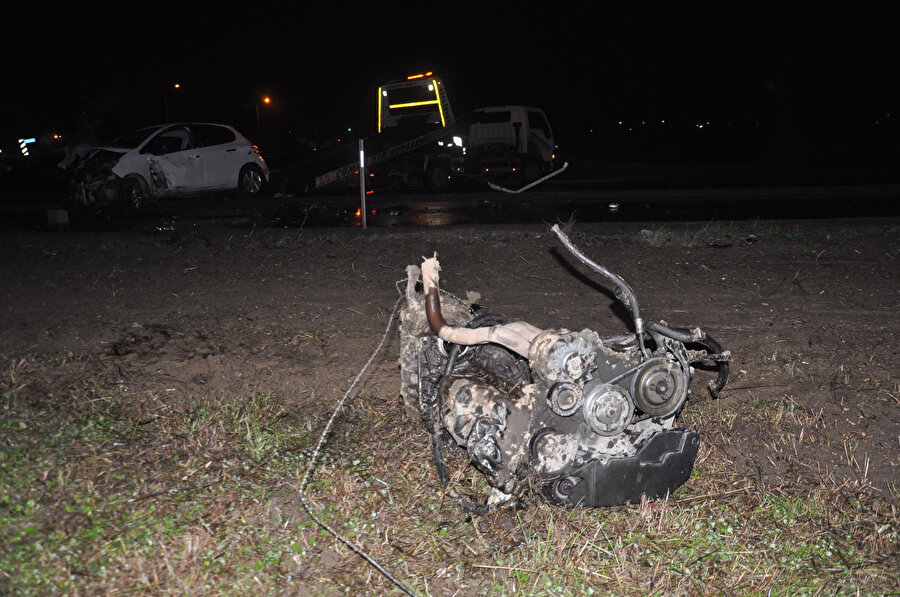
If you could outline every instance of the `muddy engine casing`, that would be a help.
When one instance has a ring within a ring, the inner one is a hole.
[[[717,391],[725,384],[721,369],[729,357],[711,338],[699,337],[700,351],[688,350],[684,343],[653,331],[650,352],[632,335],[603,339],[591,329],[575,332],[564,329],[536,330],[526,349],[513,350],[497,342],[463,345],[443,340],[429,323],[425,294],[418,282],[419,268],[409,266],[405,306],[400,311],[402,397],[407,409],[421,420],[432,433],[439,476],[446,487],[448,479],[440,454],[441,442],[449,436],[487,480],[501,501],[530,488],[551,504],[567,506],[613,506],[663,498],[689,479],[699,447],[699,434],[672,425],[688,396],[692,363],[701,359],[720,363],[720,377],[709,389]],[[495,326],[499,334],[509,322],[505,318],[492,314],[476,317],[464,302],[441,292],[440,310],[448,327],[475,329]]]

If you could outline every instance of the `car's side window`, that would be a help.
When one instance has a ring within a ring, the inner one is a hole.
[[[141,153],[149,153],[155,155],[163,155],[180,151],[192,148],[191,135],[186,127],[177,127],[163,132],[153,139],[142,149]]]
[[[202,124],[204,125],[193,125],[193,129],[195,141],[197,147],[207,147],[225,144],[233,142],[236,138],[232,131],[225,127],[219,126]]]

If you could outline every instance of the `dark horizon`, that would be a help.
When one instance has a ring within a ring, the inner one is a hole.
[[[897,82],[888,69],[896,46],[883,14],[845,14],[832,8],[804,14],[780,10],[696,15],[658,11],[648,16],[596,8],[562,8],[548,15],[527,12],[517,5],[471,12],[467,17],[402,11],[358,14],[320,10],[315,16],[285,3],[254,12],[222,14],[223,9],[155,3],[144,21],[113,14],[114,7],[96,8],[89,15],[79,6],[57,7],[14,19],[3,56],[8,85],[0,115],[0,137],[59,132],[77,140],[91,134],[104,141],[139,126],[183,119],[227,121],[255,138],[257,105],[264,141],[288,136],[327,139],[362,136],[373,127],[375,89],[381,83],[429,69],[444,79],[455,110],[461,114],[481,105],[524,104],[543,107],[562,141],[571,147],[590,148],[593,134],[620,136],[630,127],[641,127],[643,138],[657,143],[666,135],[691,135],[699,124],[744,137],[760,137],[759,131],[814,147],[879,133],[892,140],[900,101]],[[273,97],[271,105],[258,105],[263,94]],[[88,133],[90,122],[100,127]]]

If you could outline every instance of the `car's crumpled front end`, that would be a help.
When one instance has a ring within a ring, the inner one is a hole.
[[[114,203],[119,199],[121,191],[121,178],[113,172],[124,153],[123,149],[91,146],[75,148],[58,166],[71,171],[71,177],[64,202],[66,206],[74,208],[97,207],[106,206]]]

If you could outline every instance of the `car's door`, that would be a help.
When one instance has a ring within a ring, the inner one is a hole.
[[[241,139],[228,127],[214,124],[193,124],[191,126],[198,153],[201,157],[208,187],[213,188],[224,188],[236,186],[239,169],[248,161],[247,157],[248,147],[246,142]]]
[[[150,174],[150,183],[158,195],[184,194],[205,189],[207,185],[202,157],[194,145],[189,127],[182,125],[176,125],[161,131],[146,143],[140,152],[147,155]]]

